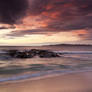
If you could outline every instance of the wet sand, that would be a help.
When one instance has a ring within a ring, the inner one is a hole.
[[[6,83],[0,83],[0,92],[92,92],[92,72],[88,71],[90,72],[88,72],[72,73],[63,75],[55,76],[42,79],[36,80],[30,80],[30,79],[23,81],[8,83],[10,82]]]

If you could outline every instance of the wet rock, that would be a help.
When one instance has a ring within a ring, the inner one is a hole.
[[[36,55],[38,54],[39,50],[35,49],[30,49],[32,50],[28,51],[29,54]]]
[[[16,53],[17,55],[18,50],[8,50],[6,51],[9,56],[14,57],[15,57]]]
[[[26,51],[24,52],[17,52],[15,57],[18,58],[31,58],[35,56],[33,53],[30,53]]]
[[[56,53],[51,51],[45,50],[32,49],[30,50],[26,51],[28,50],[23,51],[15,50],[9,50],[7,51],[9,56],[17,58],[32,58],[36,56],[39,56],[41,58],[46,58],[57,57],[61,57]]]
[[[39,57],[42,58],[47,58],[56,57],[60,57],[57,53],[46,50],[40,50],[38,54]]]

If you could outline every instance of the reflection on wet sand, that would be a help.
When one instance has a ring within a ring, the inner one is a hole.
[[[42,79],[36,80],[30,80],[30,79],[22,81],[14,82],[10,83],[6,83],[0,84],[0,92],[92,92],[92,72],[83,72],[79,73],[72,73],[64,75],[56,76]]]

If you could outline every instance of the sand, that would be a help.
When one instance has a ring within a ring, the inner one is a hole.
[[[90,72],[88,72],[72,73],[63,75],[55,76],[42,79],[36,80],[30,80],[30,79],[23,81],[8,83],[1,83],[0,86],[0,92],[92,92],[92,72],[88,71]]]

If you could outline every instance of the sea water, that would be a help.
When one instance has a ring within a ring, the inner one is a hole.
[[[21,80],[29,78],[34,78],[42,76],[57,74],[69,73],[72,72],[81,71],[85,71],[92,70],[92,46],[88,47],[90,46],[51,46],[53,47],[49,46],[45,47],[47,46],[43,47],[1,47],[0,50],[0,82],[10,81]],[[12,58],[10,57],[6,54],[5,54],[4,50],[14,49],[23,50],[29,50],[33,48],[40,49],[44,49],[51,50],[55,52],[60,54],[61,56],[62,57],[50,58],[40,58],[36,56],[37,57],[24,59]]]

